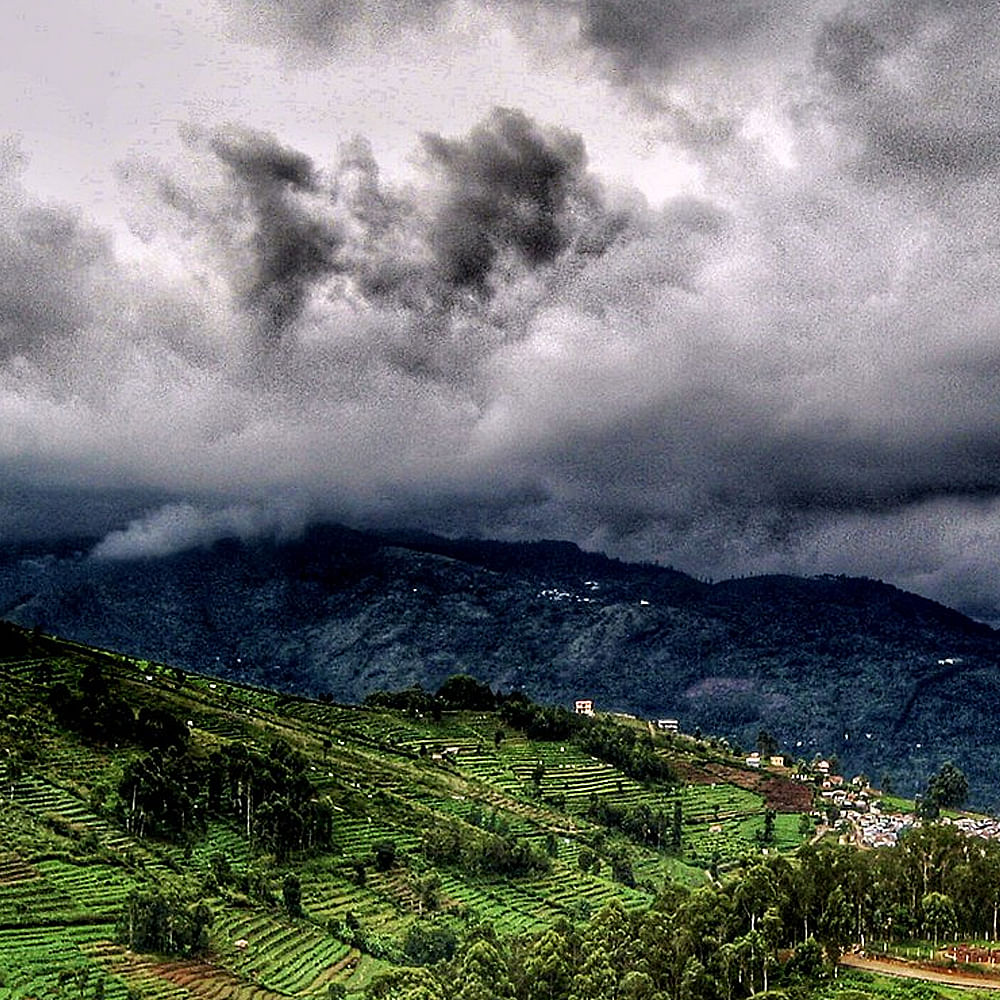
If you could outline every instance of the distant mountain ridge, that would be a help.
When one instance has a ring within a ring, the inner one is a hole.
[[[289,542],[228,540],[168,556],[131,561],[95,561],[79,551],[10,550],[0,556],[0,614],[19,623],[150,658],[292,691],[357,701],[373,690],[419,684],[434,689],[449,674],[462,670],[505,690],[522,688],[538,701],[569,703],[577,696],[594,697],[598,706],[648,716],[677,715],[683,727],[725,734],[749,747],[764,728],[795,756],[836,752],[846,770],[865,771],[877,782],[887,773],[898,788],[912,792],[947,758],[967,771],[975,799],[984,806],[1000,802],[995,777],[1000,758],[1000,633],[951,609],[877,581],[857,578],[768,576],[707,583],[666,567],[625,563],[563,542],[503,543],[404,533],[375,534],[324,524]]]

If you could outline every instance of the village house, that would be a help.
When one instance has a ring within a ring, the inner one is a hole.
[[[591,716],[595,715],[594,714],[593,700],[589,699],[577,699],[574,704],[576,714]]]
[[[761,768],[761,756],[759,752],[754,751],[748,755],[745,759],[746,766],[753,768]]]
[[[656,727],[661,730],[668,732],[675,733],[679,733],[679,721],[675,718],[664,718],[656,720]]]

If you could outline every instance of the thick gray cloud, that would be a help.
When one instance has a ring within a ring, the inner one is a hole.
[[[796,8],[802,16],[802,5],[791,5],[781,0],[720,0],[714,3],[704,3],[697,0],[584,0],[579,13],[581,42],[609,55],[616,73],[627,83],[650,73],[672,72],[695,57],[728,58],[780,43],[782,35],[788,31]]]
[[[211,192],[184,190],[171,178],[156,172],[155,185],[162,202],[204,231],[217,251],[226,256],[226,275],[238,301],[259,330],[264,343],[275,343],[300,315],[313,288],[338,270],[338,255],[345,238],[331,212],[323,211],[329,194],[311,160],[300,152],[282,146],[274,136],[245,129],[229,128],[211,133],[189,128],[186,137],[196,156],[210,155],[226,168],[221,187]]]
[[[263,7],[245,0],[225,0],[231,27],[237,34],[268,45],[277,43],[314,58],[330,58],[334,52],[359,41],[384,44],[406,31],[435,29],[457,10],[460,19],[468,19],[471,9],[514,17],[523,31],[539,35],[556,20],[575,24],[579,46],[601,53],[607,60],[607,69],[619,83],[638,83],[649,74],[671,73],[693,58],[726,60],[736,55],[759,54],[761,49],[784,44],[798,21],[808,21],[813,4],[790,3],[786,0],[720,0],[708,4],[690,0],[488,0],[467,6],[452,0],[383,0],[370,4],[353,4],[332,0],[281,0]]]
[[[138,519],[133,501],[101,551],[112,556],[200,543],[220,532],[272,532],[286,523],[273,510],[513,537],[562,536],[633,558],[656,558],[710,577],[767,570],[865,572],[986,612],[1000,603],[993,553],[1000,542],[1000,244],[993,154],[999,25],[975,4],[812,4],[801,20],[777,4],[599,4],[574,7],[577,37],[611,76],[653,95],[644,111],[667,122],[667,150],[692,170],[687,192],[655,204],[595,176],[582,137],[509,108],[486,113],[476,126],[414,137],[418,167],[407,184],[386,182],[370,145],[359,138],[322,163],[263,131],[207,128],[188,137],[188,170],[145,164],[129,171],[135,229],[172,267],[137,276],[95,228],[68,209],[33,203],[6,171],[0,276],[12,307],[0,343],[0,473],[26,487],[148,490],[157,501]],[[323,15],[319,41],[341,46],[355,23],[347,8],[304,4],[274,8],[284,45]],[[392,8],[400,32],[455,14],[430,4]],[[542,18],[559,9],[493,7]]]
[[[268,332],[280,332],[299,315],[310,286],[332,272],[334,258],[341,237],[322,217],[310,212],[296,200],[296,196],[315,194],[319,184],[312,163],[303,154],[282,147],[271,137],[245,132],[240,134],[215,136],[211,142],[212,151],[230,169],[254,231],[250,241],[251,265],[241,294],[248,308],[259,314]]]
[[[487,290],[490,276],[502,254],[510,251],[531,268],[553,262],[565,249],[578,228],[580,218],[592,214],[599,198],[596,186],[586,178],[584,144],[578,135],[543,131],[522,112],[505,109],[497,110],[465,140],[452,140],[430,134],[423,139],[432,161],[445,178],[448,193],[436,214],[431,241],[446,282],[481,293]]]
[[[101,300],[109,266],[114,267],[108,237],[87,224],[75,210],[61,206],[27,205],[20,199],[17,177],[22,160],[14,146],[0,147],[0,362],[17,356],[34,357],[93,322],[97,313],[96,302]]]

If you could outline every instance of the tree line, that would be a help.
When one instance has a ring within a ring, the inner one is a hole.
[[[330,845],[333,822],[332,803],[318,794],[310,779],[307,758],[278,737],[264,755],[239,744],[227,744],[205,756],[183,747],[155,748],[148,754],[134,759],[125,766],[118,787],[118,807],[126,829],[139,836],[158,836],[184,841],[203,833],[210,814],[230,819],[258,851],[272,854],[282,863],[293,853],[323,850]]]
[[[536,935],[503,939],[487,927],[475,927],[449,960],[427,968],[395,970],[369,987],[368,1000],[701,1000],[736,1000],[779,985],[794,992],[828,974],[846,947],[858,943],[870,948],[879,940],[996,938],[1000,891],[1000,844],[966,837],[947,826],[935,825],[912,831],[898,846],[868,853],[840,845],[802,848],[795,860],[777,856],[749,860],[742,874],[692,890],[668,883],[648,910],[628,911],[618,902],[611,903],[583,926],[564,920]]]

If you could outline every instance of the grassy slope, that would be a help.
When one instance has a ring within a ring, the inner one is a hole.
[[[724,862],[758,849],[754,839],[764,820],[761,794],[716,779],[719,756],[705,744],[679,739],[662,749],[683,764],[690,783],[675,791],[645,787],[566,743],[533,743],[509,728],[499,747],[493,742],[498,720],[483,713],[448,713],[439,723],[395,713],[319,703],[187,673],[180,686],[173,670],[5,628],[0,633],[0,689],[4,705],[0,733],[0,917],[0,998],[57,995],[60,974],[66,995],[92,996],[102,977],[106,997],[295,996],[323,996],[332,981],[360,991],[380,969],[421,915],[413,881],[431,869],[420,848],[422,832],[438,818],[467,822],[489,816],[505,830],[543,845],[554,834],[557,853],[550,874],[520,879],[474,876],[454,868],[440,868],[440,911],[433,920],[492,922],[503,933],[534,932],[560,918],[579,919],[614,897],[631,906],[644,906],[667,877],[695,885],[714,858]],[[97,802],[101,789],[114,788],[121,764],[139,752],[134,747],[92,746],[56,727],[44,703],[47,684],[62,680],[73,687],[87,659],[95,658],[132,706],[165,706],[191,725],[196,745],[206,750],[233,739],[264,750],[279,735],[306,754],[318,794],[329,796],[336,814],[331,852],[278,867],[271,858],[254,858],[236,829],[218,820],[186,851],[176,845],[135,840]],[[130,888],[166,877],[183,878],[196,890],[205,884],[211,856],[223,853],[238,874],[251,864],[264,871],[279,901],[283,876],[293,869],[301,880],[306,918],[291,921],[278,905],[268,906],[232,890],[215,897],[210,961],[168,960],[130,954],[113,943],[113,922]],[[592,825],[583,814],[593,791],[614,800],[670,809],[679,794],[684,814],[684,849],[679,858],[627,843],[637,884],[630,888],[612,880],[608,856],[622,841]],[[371,865],[376,842],[393,840],[400,860],[386,872]],[[604,860],[599,874],[580,872],[579,853],[595,844]],[[779,816],[778,835],[783,848],[797,844],[796,824]],[[539,794],[529,778],[539,760],[546,765]],[[454,761],[432,759],[444,747],[459,747]],[[9,751],[23,759],[20,773],[9,771]],[[366,883],[359,886],[358,865],[365,865]]]

